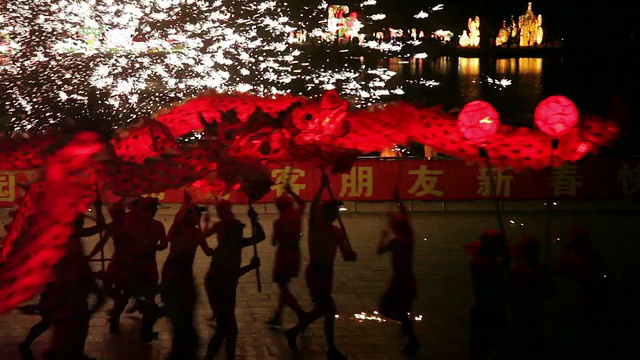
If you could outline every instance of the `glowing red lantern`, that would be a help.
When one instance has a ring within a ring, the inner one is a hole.
[[[579,113],[574,103],[564,96],[551,96],[542,101],[535,109],[534,118],[534,122],[539,129],[551,137],[560,137],[566,134],[578,123]]]
[[[468,141],[482,144],[488,142],[496,133],[500,125],[498,112],[486,101],[478,100],[466,104],[459,114],[457,125],[459,130]]]

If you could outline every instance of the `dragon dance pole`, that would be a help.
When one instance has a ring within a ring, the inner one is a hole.
[[[496,208],[496,213],[499,229],[505,238],[506,240],[506,235],[503,223],[502,214],[500,203],[497,193],[496,181],[493,175],[493,169],[491,164],[489,155],[486,149],[480,146],[479,151],[479,155],[485,159],[487,170],[489,177],[492,194]]]
[[[551,230],[552,222],[552,208],[554,200],[551,198],[547,200],[545,211],[546,210],[545,228],[546,246],[546,252],[547,262],[551,264],[551,256],[552,234],[552,228]],[[549,158],[549,164],[550,168],[553,168],[554,156],[555,151],[559,146],[559,139],[553,139],[551,143],[550,153]]]
[[[260,294],[262,292],[262,288],[260,272],[260,267],[256,267],[256,273],[257,289]],[[257,244],[253,243],[253,253],[254,257],[258,258]],[[251,199],[250,198],[248,204],[250,209],[252,209],[253,208]],[[252,235],[255,235],[255,232],[254,225],[252,222]]]

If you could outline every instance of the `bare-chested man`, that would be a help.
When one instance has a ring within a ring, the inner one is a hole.
[[[290,185],[285,186],[286,193],[276,199],[276,206],[280,213],[280,217],[273,223],[273,230],[272,245],[277,247],[273,272],[273,281],[279,285],[280,293],[277,308],[273,316],[267,323],[271,327],[280,327],[282,324],[282,313],[285,305],[290,307],[294,311],[298,317],[299,322],[304,315],[304,312],[291,292],[288,285],[292,278],[297,277],[300,269],[301,256],[300,253],[300,242],[302,227],[302,217],[304,212],[305,204],[304,200],[292,191]]]
[[[196,301],[196,290],[193,273],[193,264],[198,246],[202,249],[207,256],[213,256],[213,250],[208,246],[203,232],[200,227],[200,221],[203,210],[191,203],[191,196],[185,192],[184,204],[178,212],[168,235],[168,239],[170,246],[169,254],[162,270],[162,276],[161,293],[166,314],[171,321],[173,333],[172,349],[168,359],[183,359],[192,360],[197,358],[199,339],[193,324]]]
[[[259,258],[254,257],[249,265],[241,267],[242,248],[262,242],[266,237],[264,231],[258,220],[258,215],[253,208],[250,208],[248,214],[252,224],[252,235],[249,239],[242,236],[245,225],[235,218],[229,201],[223,200],[216,205],[216,210],[221,220],[213,225],[213,232],[217,233],[219,246],[214,250],[210,267],[205,279],[206,288],[212,307],[217,324],[215,333],[209,342],[205,359],[212,360],[217,354],[226,340],[225,349],[226,358],[230,360],[235,359],[236,344],[238,333],[238,328],[235,316],[236,294],[239,277],[260,266]]]
[[[323,173],[321,187],[316,194],[311,205],[309,224],[309,244],[310,262],[305,271],[305,279],[315,308],[310,312],[294,327],[285,332],[289,346],[296,356],[299,354],[297,343],[297,336],[302,332],[312,323],[319,319],[324,317],[324,328],[328,350],[328,358],[332,360],[345,359],[347,358],[338,350],[335,343],[334,334],[336,307],[332,294],[334,263],[336,252],[339,247],[345,261],[355,261],[357,257],[355,252],[350,248],[344,234],[343,229],[332,224],[338,218],[341,202],[333,200],[325,202],[319,207],[319,203],[323,192],[329,185],[329,180],[327,175]]]
[[[129,272],[129,286],[134,296],[145,298],[141,308],[143,314],[140,335],[142,341],[151,342],[158,334],[153,332],[153,326],[160,316],[160,310],[155,301],[155,296],[158,291],[159,274],[156,259],[156,252],[164,250],[168,247],[168,243],[164,226],[161,222],[153,219],[157,212],[158,200],[151,197],[141,200],[137,208],[133,210],[127,220],[126,231],[129,240],[126,255]],[[118,321],[123,307],[121,306],[113,310],[113,321]]]

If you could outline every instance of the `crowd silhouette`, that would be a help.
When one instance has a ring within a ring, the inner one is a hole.
[[[84,352],[90,317],[111,298],[113,304],[109,314],[110,333],[120,333],[120,318],[130,300],[135,300],[134,310],[142,314],[139,337],[142,342],[151,342],[159,336],[153,329],[158,319],[166,316],[172,328],[172,348],[167,359],[198,359],[201,342],[194,325],[197,296],[193,265],[199,247],[211,260],[205,279],[206,294],[216,323],[215,331],[208,343],[205,359],[213,360],[223,347],[226,359],[235,359],[239,329],[236,319],[236,294],[240,277],[260,267],[260,259],[255,255],[246,266],[242,266],[242,249],[266,240],[266,235],[252,206],[248,209],[252,236],[244,238],[245,225],[235,217],[231,202],[222,199],[216,203],[217,222],[213,223],[205,208],[195,205],[187,192],[167,234],[162,223],[154,219],[158,206],[157,198],[139,198],[130,203],[128,212],[123,202],[114,204],[109,209],[111,222],[107,224],[101,211],[102,205],[99,195],[96,201],[96,226],[84,228],[84,214],[78,214],[64,259],[54,268],[54,279],[42,293],[38,304],[19,308],[23,313],[40,315],[41,320],[33,326],[19,348],[22,359],[35,359],[31,349],[33,341],[49,329],[54,329],[51,344],[45,355],[48,360],[91,360]],[[559,259],[550,265],[540,259],[541,244],[531,236],[525,236],[516,244],[509,246],[504,233],[494,230],[485,231],[476,242],[466,247],[472,256],[469,264],[474,300],[470,313],[469,359],[545,359],[545,341],[544,334],[545,304],[554,294],[553,273],[569,276],[580,285],[573,315],[581,332],[578,336],[585,341],[596,340],[592,330],[601,325],[606,302],[601,261],[591,246],[588,232],[580,227],[571,228],[569,241]],[[308,236],[309,262],[304,270],[304,278],[314,307],[305,312],[289,289],[290,282],[299,275],[301,268],[300,244],[305,202],[288,187],[275,201],[279,214],[273,225],[272,245],[277,247],[272,279],[280,291],[274,314],[266,323],[268,327],[281,329],[283,310],[288,306],[298,316],[296,325],[283,331],[293,357],[299,358],[298,337],[315,321],[323,319],[328,359],[348,359],[335,344],[335,318],[337,307],[332,295],[335,258],[339,249],[344,261],[353,262],[357,260],[344,227],[335,225],[342,203],[332,197],[328,176],[322,173],[321,185],[309,207]],[[398,212],[388,214],[388,230],[384,230],[376,248],[377,255],[390,254],[392,274],[388,287],[380,296],[378,310],[382,316],[398,322],[407,342],[400,352],[414,356],[421,348],[414,329],[412,309],[418,290],[414,268],[415,233],[409,215],[396,191],[394,195],[399,207]],[[88,261],[102,251],[111,238],[114,244],[114,254],[105,272],[92,273]],[[84,254],[82,238],[105,232],[101,239],[88,255]],[[156,260],[156,253],[169,248],[169,253],[160,273]],[[218,245],[210,248],[207,238],[216,235]],[[320,201],[326,189],[333,199]],[[155,301],[159,294],[162,306]]]

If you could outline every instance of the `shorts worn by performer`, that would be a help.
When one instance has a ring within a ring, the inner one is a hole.
[[[300,248],[297,246],[287,246],[281,245],[276,249],[275,262],[273,272],[273,281],[276,283],[287,283],[299,275],[301,260]]]
[[[309,292],[311,298],[314,303],[321,303],[331,298],[332,294],[333,276],[334,272],[332,264],[325,264],[316,262],[312,262],[305,268],[305,279]]]

